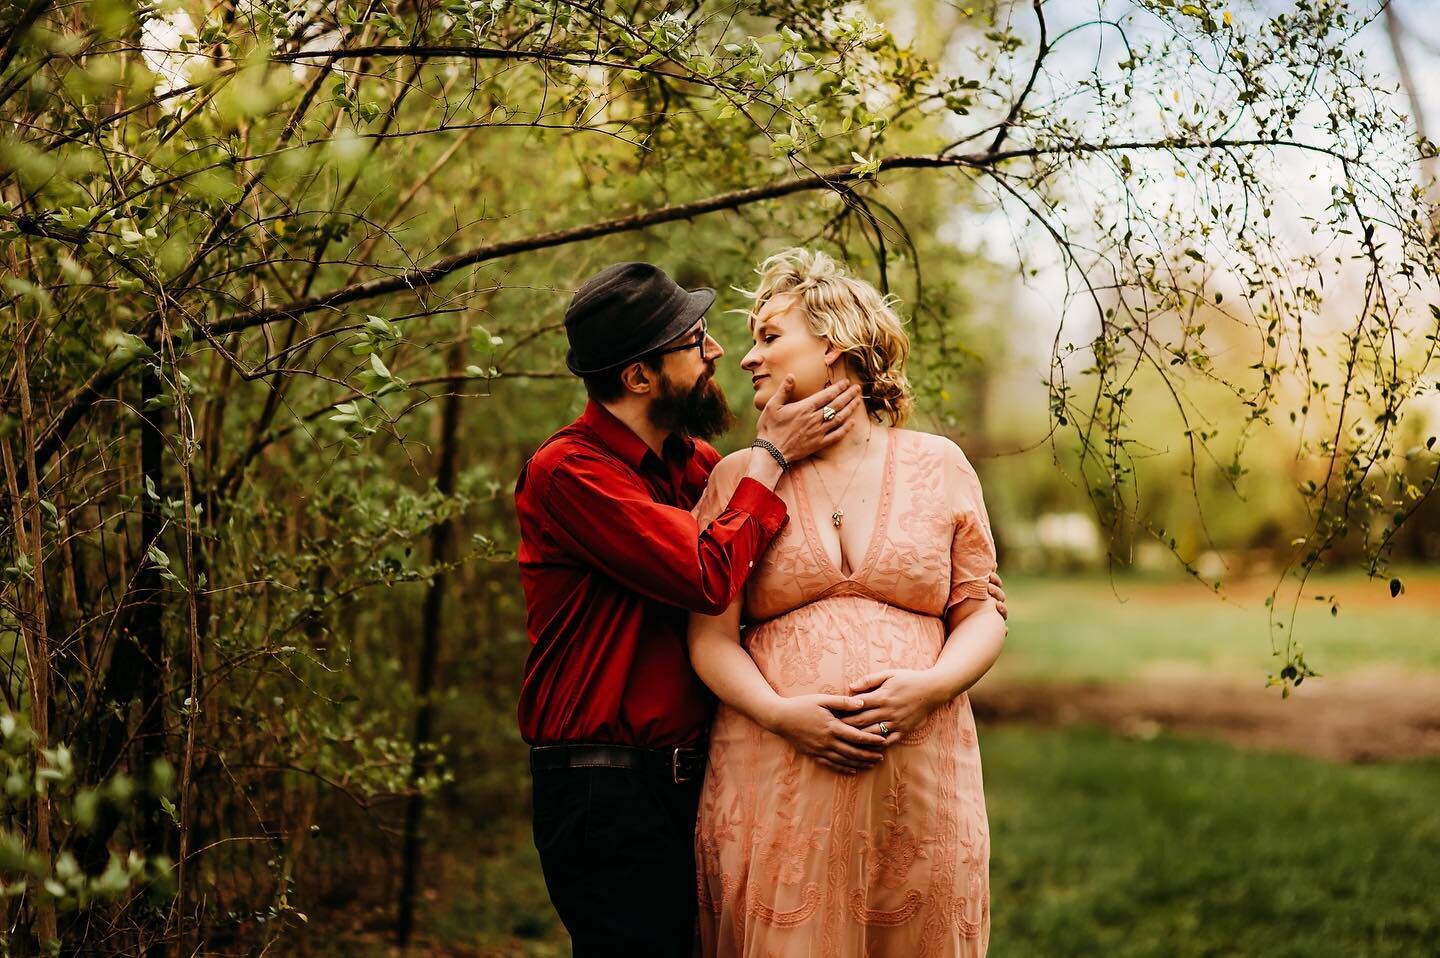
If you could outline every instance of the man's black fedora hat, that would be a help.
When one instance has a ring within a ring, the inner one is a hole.
[[[565,359],[570,370],[581,376],[609,370],[633,361],[680,336],[703,316],[716,299],[715,289],[704,287],[688,292],[673,281],[664,271],[650,263],[626,262],[609,266],[584,283],[574,294],[564,319],[570,348]]]

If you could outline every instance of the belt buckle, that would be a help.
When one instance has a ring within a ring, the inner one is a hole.
[[[671,763],[672,779],[674,784],[682,784],[692,780],[693,776],[683,771],[681,765],[681,753],[684,746],[677,746],[672,749]]]

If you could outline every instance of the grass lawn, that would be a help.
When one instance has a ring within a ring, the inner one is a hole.
[[[1208,742],[1161,737],[1142,743],[1087,730],[1055,731],[1011,727],[981,729],[992,834],[993,958],[1052,956],[1405,956],[1434,954],[1440,924],[1440,763],[1344,766],[1291,756],[1251,753]],[[453,954],[553,956],[569,951],[547,902],[525,823],[502,822],[509,850],[487,859],[464,855],[465,839],[450,835],[445,842],[444,890],[420,921],[431,943],[454,943]],[[369,953],[353,943],[343,949],[351,958]]]
[[[1294,756],[1241,752],[1220,744],[1163,737],[1139,743],[1092,731],[1059,732],[1000,727],[981,731],[992,833],[992,956],[1327,956],[1432,955],[1440,933],[1440,763],[1340,766]]]
[[[1172,665],[1202,666],[1220,678],[1261,681],[1274,666],[1264,598],[1275,582],[1269,577],[1231,586],[1226,601],[1189,580],[1088,576],[1048,577],[1014,575],[1005,579],[1011,614],[1006,650],[994,672],[994,678],[1119,681],[1141,678]],[[1406,592],[1392,600],[1386,583],[1355,574],[1324,574],[1311,580],[1294,626],[1312,666],[1323,675],[1339,676],[1372,667],[1440,671],[1440,570],[1403,570]],[[1329,604],[1311,601],[1314,595],[1338,596],[1339,614],[1332,617]]]

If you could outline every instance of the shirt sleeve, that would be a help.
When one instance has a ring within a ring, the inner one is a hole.
[[[997,567],[994,540],[978,477],[959,447],[952,447],[950,464],[947,468],[947,487],[955,512],[951,548],[950,592],[946,605],[946,613],[968,598],[984,599],[988,594],[987,578]]]
[[[747,477],[741,479],[714,520],[704,523],[688,510],[655,502],[639,477],[600,456],[571,455],[550,470],[544,506],[551,520],[550,532],[565,549],[634,591],[657,601],[714,616],[725,609],[743,586],[755,558],[763,552],[788,518],[783,501],[763,485]]]
[[[713,469],[702,494],[692,511],[701,527],[706,527],[720,517],[730,505],[730,501],[738,490],[740,481],[745,477],[738,469],[732,468],[731,459],[722,459]],[[764,491],[771,492],[762,485],[756,483]],[[782,500],[780,508],[784,508]]]

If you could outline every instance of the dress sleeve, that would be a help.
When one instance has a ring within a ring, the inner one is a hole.
[[[988,595],[987,578],[997,567],[994,540],[978,477],[970,463],[958,447],[952,447],[950,464],[947,471],[947,484],[954,513],[951,553],[950,591],[946,606],[947,612],[968,598],[984,599]]]

